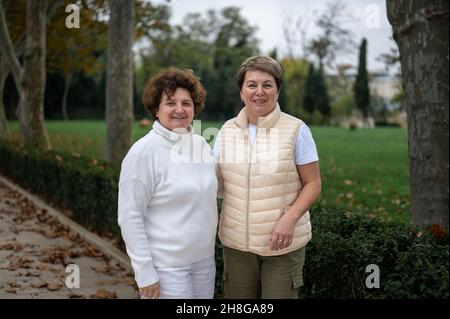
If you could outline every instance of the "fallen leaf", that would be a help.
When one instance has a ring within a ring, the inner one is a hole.
[[[90,296],[93,299],[117,299],[117,296],[115,292],[111,292],[103,289],[100,289],[96,291],[96,293]]]
[[[64,286],[58,281],[54,281],[48,284],[47,285],[47,289],[51,291],[55,291],[60,289]]]
[[[32,287],[35,288],[42,288],[47,286],[47,283],[42,281],[33,281],[31,284]]]
[[[95,266],[90,268],[94,269],[93,270],[99,273],[102,273],[107,274],[111,273],[111,268],[108,266]]]
[[[17,252],[17,251],[22,250],[23,246],[18,242],[13,242],[9,243],[0,245],[0,250],[13,250]]]

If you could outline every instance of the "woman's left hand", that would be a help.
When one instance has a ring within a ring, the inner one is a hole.
[[[271,234],[269,241],[271,246],[271,250],[276,250],[283,249],[289,247],[292,243],[293,236],[297,219],[292,217],[287,211],[279,218]]]

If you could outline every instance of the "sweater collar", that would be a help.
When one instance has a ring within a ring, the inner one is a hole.
[[[187,128],[188,132],[184,134],[180,134],[172,131],[166,128],[157,120],[155,120],[153,124],[153,129],[156,133],[172,143],[175,143],[183,141],[192,136],[193,132],[192,126],[190,124]]]
[[[281,110],[279,104],[277,103],[274,109],[274,110],[264,117],[258,117],[257,120],[257,126],[260,128],[272,128],[276,123],[280,117],[281,113]],[[248,119],[247,106],[245,106],[240,112],[236,118],[235,119],[235,123],[240,127],[245,130],[248,126]]]

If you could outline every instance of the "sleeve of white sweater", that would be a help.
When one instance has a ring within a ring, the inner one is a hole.
[[[222,131],[220,130],[217,135],[214,144],[213,149],[213,153],[216,163],[216,174],[218,181],[218,192],[217,197],[222,198],[223,198],[224,189],[223,182],[223,177],[222,177],[219,165],[221,158],[220,160],[221,154],[221,133]]]
[[[119,183],[118,206],[118,222],[121,228],[122,236],[135,273],[135,277],[138,287],[142,288],[158,282],[159,278],[153,264],[152,259],[151,251],[144,225],[144,217],[148,203],[152,197],[154,186],[154,175],[149,170],[148,156],[140,155],[130,155],[125,158],[122,164]]]

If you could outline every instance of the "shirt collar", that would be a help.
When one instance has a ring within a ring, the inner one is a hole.
[[[193,132],[192,126],[190,124],[187,128],[188,132],[184,134],[180,134],[172,131],[166,128],[157,120],[155,120],[153,124],[153,129],[156,133],[172,143],[175,143],[180,142],[189,138],[192,136]]]

